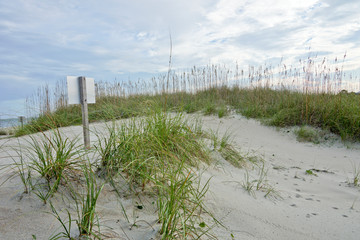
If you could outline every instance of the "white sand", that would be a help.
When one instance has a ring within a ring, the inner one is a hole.
[[[264,198],[264,191],[254,191],[255,197],[244,190],[242,184],[245,180],[245,169],[236,169],[218,156],[215,163],[207,168],[201,177],[205,180],[211,176],[209,192],[206,197],[206,205],[223,224],[227,228],[215,227],[214,232],[218,239],[232,239],[231,234],[237,239],[360,239],[360,187],[351,186],[346,182],[353,177],[353,164],[360,166],[360,149],[357,144],[350,148],[346,147],[341,143],[315,145],[311,143],[298,143],[293,134],[263,126],[254,120],[248,120],[240,116],[235,115],[222,119],[215,117],[203,117],[204,128],[219,132],[220,137],[227,131],[232,134],[234,145],[243,152],[264,159],[268,185],[274,187],[281,198]],[[49,204],[43,205],[40,199],[34,194],[22,195],[23,186],[17,177],[4,183],[0,188],[0,239],[32,239],[32,234],[36,235],[37,239],[48,239],[51,234],[62,231],[57,220],[50,213]],[[109,185],[105,185],[97,207],[103,232],[113,239],[150,239],[155,238],[158,227],[153,199],[149,198],[136,198],[125,196],[120,201]],[[0,160],[2,165],[12,163],[12,159],[7,156],[13,151],[0,150]],[[77,126],[61,130],[70,136],[81,135],[81,127]],[[59,197],[54,197],[52,201],[58,210],[70,207]],[[250,180],[259,179],[258,168],[249,166]],[[0,145],[16,146],[18,139],[1,139]],[[304,174],[307,169],[325,170],[328,172],[314,172],[317,176]],[[130,223],[126,219],[121,209],[121,203],[126,210]],[[1,171],[2,181],[12,173]],[[24,146],[26,137],[22,137],[18,140]],[[102,128],[101,124],[92,124],[92,128]],[[76,234],[76,224],[73,223],[72,231]],[[141,210],[137,208],[138,204],[145,207]],[[134,221],[137,226],[130,228]],[[64,211],[62,217],[66,216]]]

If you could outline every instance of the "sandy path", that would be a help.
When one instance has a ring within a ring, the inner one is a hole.
[[[360,150],[348,149],[338,142],[331,147],[297,142],[293,135],[286,134],[273,128],[263,126],[254,120],[248,120],[239,116],[235,116],[220,120],[213,117],[204,117],[204,126],[213,129],[218,129],[220,136],[227,131],[232,134],[235,145],[246,151],[254,150],[264,158],[268,171],[267,178],[271,186],[275,187],[283,199],[271,200],[264,198],[265,193],[256,190],[256,199],[248,194],[240,185],[244,180],[244,170],[234,168],[227,163],[221,162],[221,166],[208,171],[206,174],[213,177],[211,181],[210,189],[212,196],[208,198],[219,219],[223,219],[224,223],[237,239],[359,239],[360,233],[360,188],[351,187],[345,182],[353,176],[352,162],[359,166],[360,162]],[[306,170],[313,168],[330,172],[314,172],[318,176],[312,176],[305,174]],[[231,239],[228,232],[223,232],[219,239]],[[258,179],[257,169],[250,172],[254,179]]]
[[[256,121],[246,119],[237,115],[221,119],[215,117],[203,117],[204,128],[219,132],[220,137],[227,131],[231,133],[233,138],[233,144],[243,152],[249,152],[254,155],[259,156],[265,160],[265,167],[268,171],[267,178],[269,185],[274,187],[282,198],[273,199],[265,198],[265,193],[261,191],[255,191],[256,198],[248,194],[241,186],[244,180],[245,169],[236,169],[219,157],[217,163],[209,167],[203,174],[204,179],[211,177],[210,188],[205,201],[214,214],[227,228],[217,228],[213,230],[219,239],[232,239],[231,234],[237,239],[359,239],[360,233],[360,188],[348,186],[346,182],[353,174],[352,163],[360,164],[360,149],[349,149],[337,143],[332,146],[318,145],[297,142],[294,136],[272,128],[263,126]],[[49,206],[43,206],[38,198],[34,195],[26,196],[20,200],[22,187],[18,179],[14,178],[0,187],[0,239],[31,239],[31,234],[36,234],[37,239],[46,239],[57,229],[58,223],[52,215],[48,214]],[[151,200],[142,200],[141,204],[147,206],[141,211],[136,209],[137,201],[128,198],[123,201],[123,205],[129,214],[130,223],[125,221],[118,201],[109,188],[104,190],[98,208],[102,223],[110,229],[109,234],[116,239],[150,239],[154,237],[157,228],[155,210],[151,208]],[[69,136],[81,136],[81,127],[77,126],[61,129]],[[0,150],[0,160],[2,164],[11,163],[11,158],[6,157],[8,153]],[[328,170],[328,173],[316,172],[317,176],[305,174],[306,169]],[[258,169],[249,170],[250,179],[258,179]],[[130,229],[131,224],[138,219],[144,219],[147,223],[139,221],[136,229]],[[11,139],[6,145],[17,145],[17,139]],[[58,198],[53,201],[61,208],[65,207]],[[92,124],[91,128],[102,129],[103,124]],[[20,144],[25,144],[24,138],[19,138]],[[0,145],[8,140],[0,139]],[[155,230],[149,227],[148,223],[152,224]],[[1,172],[3,177],[8,173]]]

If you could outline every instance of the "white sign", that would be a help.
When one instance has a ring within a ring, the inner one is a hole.
[[[67,76],[68,97],[68,104],[81,104],[80,93],[80,88],[79,77],[73,76]],[[95,103],[95,87],[94,80],[95,79],[86,77],[86,82],[87,102],[88,104]]]

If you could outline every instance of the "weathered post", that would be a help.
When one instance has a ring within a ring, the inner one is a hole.
[[[25,117],[23,116],[19,116],[19,121],[21,125],[21,128],[23,128],[24,122]]]
[[[86,81],[85,77],[81,76],[78,80],[79,80],[80,92],[80,97],[82,109],[82,120],[83,126],[84,144],[85,148],[89,149],[90,147],[90,141],[89,124],[88,113],[87,96],[86,85]]]
[[[90,147],[89,119],[88,118],[88,104],[92,104],[95,103],[95,95],[94,78],[88,78],[81,76],[82,77],[71,76],[67,76],[68,96],[68,104],[81,104],[82,112],[83,133],[84,139],[84,144],[85,148],[89,149]]]

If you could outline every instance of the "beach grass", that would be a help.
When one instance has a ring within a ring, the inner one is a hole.
[[[51,238],[56,239],[60,237],[72,237],[70,233],[71,223],[77,222],[79,235],[89,236],[100,239],[102,234],[93,230],[94,224],[98,223],[95,210],[97,200],[100,196],[103,185],[98,185],[99,181],[110,183],[116,192],[124,192],[124,186],[119,187],[114,183],[119,178],[126,180],[129,191],[136,195],[143,194],[150,194],[156,196],[157,213],[160,225],[159,232],[159,239],[198,239],[205,235],[208,240],[214,238],[210,233],[212,222],[216,222],[209,212],[205,211],[203,200],[208,188],[209,180],[202,185],[198,169],[199,164],[207,164],[212,162],[202,137],[207,135],[203,132],[200,121],[187,119],[180,113],[172,113],[164,112],[162,108],[150,108],[145,116],[138,118],[132,118],[119,124],[113,121],[106,124],[106,128],[95,133],[99,139],[92,149],[84,150],[79,144],[77,138],[69,138],[57,128],[34,135],[29,135],[26,139],[26,145],[15,148],[17,154],[11,167],[17,172],[24,185],[24,194],[34,193],[45,204],[50,203],[51,211],[63,228],[62,232],[53,234]],[[71,214],[71,209],[64,209],[67,213],[67,218],[62,218],[50,201],[55,194],[64,195],[64,189],[73,196],[70,205],[76,205],[77,218]],[[73,186],[73,182],[82,182],[81,178],[85,180],[85,194],[78,193],[77,188]],[[98,157],[98,161],[94,158],[91,164],[83,159],[91,153]],[[208,216],[205,221],[203,214]],[[97,168],[95,175],[93,167]],[[104,178],[98,180],[98,175]],[[122,209],[127,217],[126,210]],[[53,119],[48,122],[53,123]],[[61,187],[62,191],[58,192]]]
[[[202,187],[194,187],[200,180],[196,169],[200,162],[209,163],[211,160],[205,148],[201,143],[199,126],[195,123],[190,123],[180,114],[171,114],[158,110],[142,118],[132,119],[120,125],[114,123],[107,127],[108,132],[100,137],[96,148],[100,156],[99,170],[110,182],[119,177],[125,177],[131,190],[139,194],[147,192],[155,193],[157,197],[158,217],[161,224],[159,233],[162,239],[194,239],[203,234],[209,236],[207,226],[201,231],[196,227],[202,222],[200,214],[203,207],[202,201],[207,190],[207,183]]]
[[[96,234],[93,230],[94,225],[98,222],[96,212],[96,207],[97,201],[104,185],[105,184],[99,185],[97,182],[95,173],[93,171],[90,163],[82,165],[82,170],[86,185],[84,194],[81,195],[80,203],[76,202],[78,217],[77,223],[80,236],[84,235],[87,236],[93,236],[100,239],[99,234]]]
[[[352,75],[350,80],[345,78],[342,63],[338,61],[332,62],[309,57],[306,61],[299,61],[299,66],[286,66],[283,62],[277,66],[249,66],[248,70],[241,70],[238,65],[233,68],[222,65],[209,65],[201,67],[194,67],[183,72],[169,71],[166,75],[161,74],[148,80],[103,82],[96,82],[96,104],[89,104],[89,122],[127,118],[146,115],[150,108],[161,108],[167,111],[192,113],[200,112],[206,115],[216,115],[220,118],[228,115],[231,110],[250,118],[256,118],[269,125],[282,127],[307,125],[329,131],[340,136],[344,140],[360,140],[360,94],[356,94],[360,87]],[[36,94],[27,100],[27,107],[29,112],[38,112],[39,115],[23,127],[17,129],[16,136],[32,133],[58,127],[81,124],[81,109],[79,105],[68,105],[65,98],[66,94],[58,94],[66,91],[66,86],[64,82],[56,84],[56,89],[52,90],[47,86],[40,87]]]
[[[206,115],[213,114],[222,117],[226,116],[228,111],[225,105],[247,117],[259,119],[266,124],[279,127],[308,125],[332,132],[340,136],[345,140],[356,140],[360,139],[360,95],[352,94],[313,93],[307,94],[285,90],[259,89],[243,89],[235,87],[231,88],[212,89],[201,91],[194,94],[190,93],[184,93],[170,94],[167,96],[166,109],[173,111],[183,111],[189,113],[198,112],[202,112]],[[150,106],[162,106],[159,96],[133,96],[129,98],[121,98],[111,101],[105,101],[101,100],[94,105],[90,105],[89,112],[89,116],[90,122],[126,118],[137,116],[144,116],[149,108],[149,103],[154,103]],[[43,115],[27,124],[23,128],[16,130],[16,136],[42,131],[56,127],[67,126],[81,123],[81,112],[79,107],[70,106],[68,110],[62,109]],[[181,101],[177,100],[181,97]],[[136,103],[137,107],[133,107]]]
[[[77,218],[73,218],[72,214],[68,208],[62,209],[62,211],[66,211],[67,220],[61,216],[50,200],[51,214],[57,219],[61,226],[61,228],[64,230],[55,232],[49,239],[55,240],[64,238],[69,239],[102,239],[100,231],[100,226],[98,217],[96,211],[96,205],[104,184],[99,185],[98,181],[90,163],[85,161],[81,164],[82,171],[80,172],[84,178],[85,182],[85,187],[82,187],[82,191],[80,193],[76,192],[71,186],[70,188],[72,199],[69,203],[75,205]],[[76,223],[78,230],[78,235],[72,233],[72,223]],[[93,230],[94,226],[98,227],[97,231]]]

